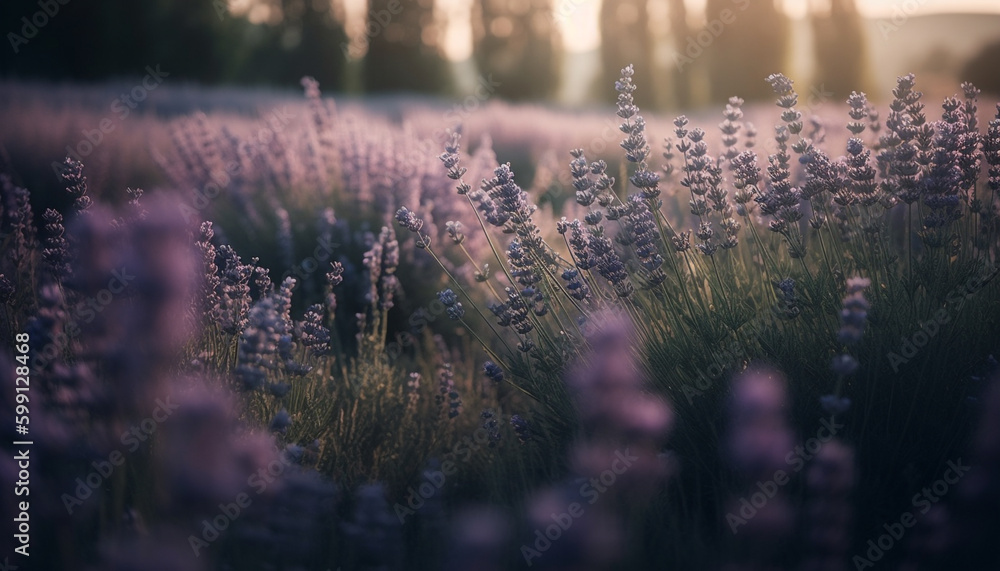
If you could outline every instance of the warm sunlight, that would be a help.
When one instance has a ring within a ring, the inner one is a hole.
[[[588,52],[600,46],[599,17],[601,0],[553,0],[553,9],[558,27],[562,36],[565,49],[569,52]],[[862,15],[869,18],[891,18],[898,15],[907,16],[919,13],[952,12],[1000,12],[1000,2],[987,0],[860,0],[857,5]],[[473,0],[437,0],[436,8],[441,18],[447,22],[442,43],[447,57],[453,61],[463,61],[472,55],[472,30],[468,22]],[[352,36],[362,34],[367,0],[345,0],[347,16],[347,28]],[[825,5],[828,0],[783,0],[783,7],[788,14],[796,18],[805,17],[810,4]],[[702,20],[706,0],[686,0],[690,16],[695,21]],[[249,0],[233,0],[232,4],[248,5]],[[259,19],[267,19],[265,14],[253,14]]]
[[[555,18],[561,32],[565,49],[570,52],[586,52],[597,48],[600,44],[599,17],[601,0],[553,0]],[[952,12],[1000,12],[1000,2],[992,0],[861,0],[858,5],[862,15],[871,18],[889,18],[898,13],[906,15],[947,11]],[[440,9],[447,13],[448,25],[444,45],[448,57],[453,60],[462,60],[472,55],[471,30],[468,24],[468,14],[472,0],[439,0]],[[787,13],[796,18],[805,17],[810,3],[825,5],[824,0],[784,0],[783,5]],[[687,0],[688,12],[701,20],[705,5],[705,0]],[[363,4],[365,0],[347,0],[357,5]],[[361,9],[355,11],[360,17]]]

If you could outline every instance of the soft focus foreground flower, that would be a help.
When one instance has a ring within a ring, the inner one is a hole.
[[[566,381],[577,405],[587,438],[579,443],[574,453],[574,463],[581,474],[600,473],[620,450],[615,447],[628,446],[633,455],[637,455],[634,465],[622,478],[626,484],[616,493],[639,496],[650,493],[669,473],[669,467],[658,454],[673,425],[675,415],[667,402],[644,393],[645,382],[630,350],[634,330],[628,318],[609,312],[594,317],[587,325],[586,330],[592,353],[587,365],[580,364],[570,371]]]
[[[728,557],[739,557],[767,566],[776,565],[787,548],[794,530],[794,513],[787,492],[774,483],[775,474],[788,467],[787,458],[792,449],[793,436],[787,423],[788,407],[784,378],[779,372],[765,368],[751,368],[733,380],[732,395],[729,404],[729,423],[726,442],[726,458],[740,477],[743,501],[758,490],[756,482],[769,482],[777,487],[751,519],[740,516],[741,502],[734,497],[727,502],[725,520],[738,545]]]
[[[782,374],[772,369],[760,368],[748,370],[733,381],[733,393],[730,403],[730,424],[727,454],[734,467],[748,478],[770,476],[773,471],[783,466],[785,456],[792,446],[792,435],[787,424],[788,402],[785,390],[785,381]]]
[[[843,299],[843,308],[840,316],[841,328],[838,334],[838,340],[847,345],[857,344],[862,338],[867,321],[867,313],[870,308],[870,304],[865,298],[863,292],[871,283],[869,279],[863,278],[853,278],[848,280],[848,296]]]

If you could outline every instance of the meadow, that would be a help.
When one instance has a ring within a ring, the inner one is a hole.
[[[646,114],[635,105],[632,66],[616,81],[617,106],[577,110],[493,101],[489,92],[456,102],[404,97],[359,100],[324,97],[316,80],[302,79],[303,95],[156,88],[133,117],[108,115],[115,89],[63,90],[40,84],[2,84],[0,279],[5,489],[19,487],[18,440],[31,434],[30,511],[3,494],[3,513],[30,513],[31,563],[38,569],[476,569],[996,569],[1000,528],[1000,391],[996,386],[1000,315],[1000,108],[967,82],[939,103],[923,96],[912,74],[877,99],[855,92],[844,102],[814,91],[800,94],[783,74],[769,76],[776,105],[748,104],[734,95],[724,107],[673,117]],[[25,545],[10,518],[3,524],[5,554]]]

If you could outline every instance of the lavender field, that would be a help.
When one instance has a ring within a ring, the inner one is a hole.
[[[1000,95],[995,28],[970,23],[1000,16],[972,1],[962,14],[937,15],[934,3],[721,1],[323,2],[60,3],[2,7],[11,49],[0,62],[0,490],[0,570],[535,570],[1000,570]],[[958,35],[956,21],[967,27],[947,57],[919,43]],[[119,29],[122,38],[80,33],[71,19],[94,30]],[[182,43],[158,27],[185,32]]]

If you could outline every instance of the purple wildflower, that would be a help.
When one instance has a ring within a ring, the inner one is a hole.
[[[848,295],[843,300],[840,318],[841,328],[838,334],[838,340],[847,345],[852,345],[861,341],[867,322],[867,313],[870,308],[870,304],[865,298],[863,292],[870,284],[870,280],[866,278],[853,278],[848,281]]]
[[[459,302],[456,294],[450,289],[446,289],[438,293],[438,300],[446,307],[446,311],[450,319],[455,320],[459,320],[464,316],[465,312],[463,305]]]
[[[511,416],[511,417],[509,422],[515,433],[521,445],[528,443],[532,438],[532,433],[530,424],[523,418],[519,415],[515,414]]]
[[[497,364],[492,361],[486,361],[484,364],[484,373],[488,379],[498,384],[504,381],[504,374],[502,369]]]

